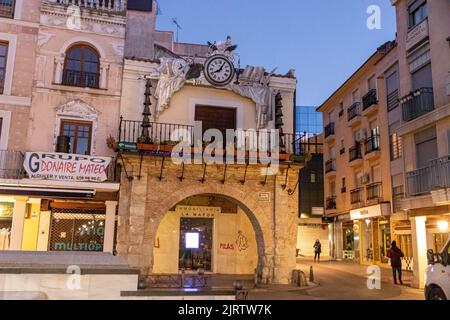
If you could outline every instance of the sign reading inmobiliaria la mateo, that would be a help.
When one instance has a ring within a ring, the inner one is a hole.
[[[25,154],[24,167],[28,175],[32,179],[37,179],[82,182],[103,182],[107,180],[106,170],[112,159],[108,157],[87,156],[72,154],[40,152],[29,152]]]

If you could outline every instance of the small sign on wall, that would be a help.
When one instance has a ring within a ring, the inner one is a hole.
[[[262,192],[258,194],[260,195],[259,196],[258,200],[261,202],[270,202],[270,193],[268,192]]]

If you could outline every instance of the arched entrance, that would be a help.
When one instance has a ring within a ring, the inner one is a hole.
[[[195,271],[199,269],[219,274],[253,274],[257,269],[260,275],[264,265],[264,239],[260,224],[250,209],[243,203],[229,196],[218,194],[204,193],[185,198],[169,209],[162,219],[156,231],[153,250],[153,260],[152,273],[176,273],[180,270]]]

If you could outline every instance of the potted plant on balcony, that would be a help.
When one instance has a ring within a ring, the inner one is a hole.
[[[167,140],[160,143],[159,150],[165,152],[172,152],[174,146],[175,146],[181,142],[179,141]]]
[[[117,151],[118,147],[116,139],[112,136],[110,135],[106,140],[107,147],[112,150]]]
[[[137,148],[138,150],[149,151],[157,150],[157,146],[156,146],[151,138],[147,136],[141,135],[137,140]]]

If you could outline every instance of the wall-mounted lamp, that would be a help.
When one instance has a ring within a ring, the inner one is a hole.
[[[442,221],[438,221],[437,224],[438,228],[440,232],[444,232],[448,231],[448,221],[440,220]]]

